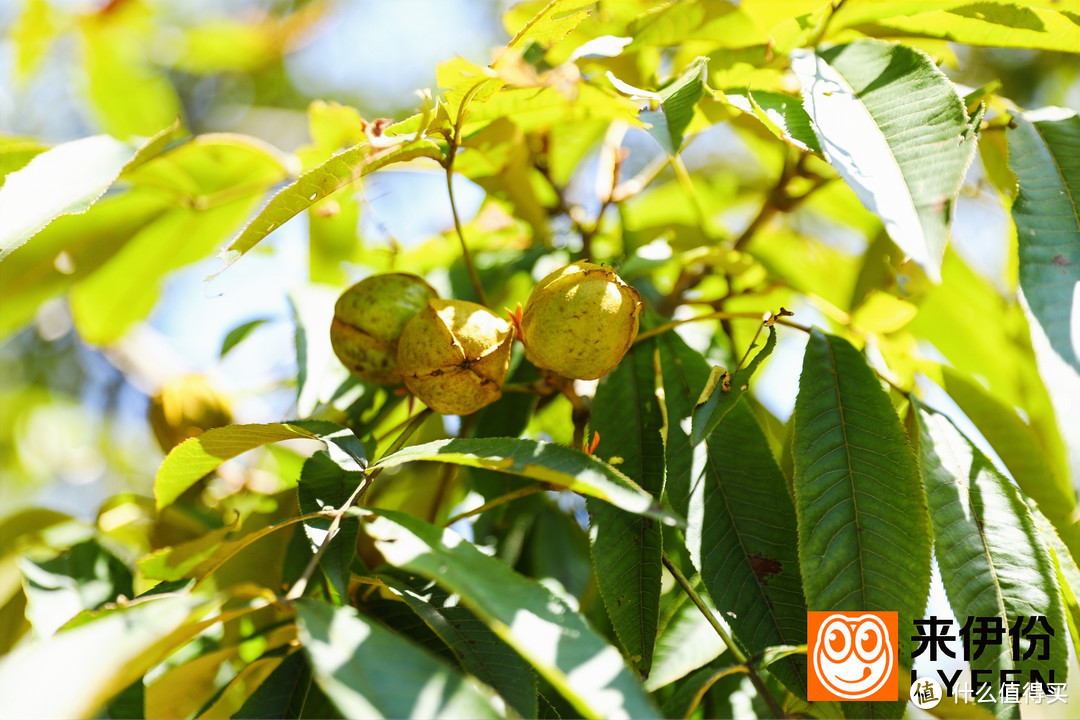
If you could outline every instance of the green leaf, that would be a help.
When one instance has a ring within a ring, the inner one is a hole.
[[[527,48],[531,43],[535,43],[546,50],[554,46],[590,15],[590,11],[581,9],[594,4],[595,0],[551,0],[542,10],[530,19],[519,29],[515,30],[513,26],[519,21],[512,11],[504,18],[507,31],[514,33],[507,47]]]
[[[581,616],[545,587],[514,572],[498,560],[488,556],[450,530],[434,527],[403,513],[363,507],[356,512],[377,515],[365,528],[389,564],[437,581],[446,591],[457,595],[478,617],[523,657],[586,718],[619,717],[656,717],[656,712],[638,681],[629,671],[621,654],[592,630]]]
[[[170,204],[169,198],[162,193],[142,188],[104,198],[82,215],[60,217],[39,233],[34,240],[0,262],[0,305],[4,306],[0,318],[0,337],[20,328],[33,319],[42,303],[60,294],[77,281],[88,276],[114,256],[130,239],[164,213]]]
[[[972,380],[950,368],[942,367],[945,390],[972,421],[1004,463],[1023,492],[1033,499],[1050,520],[1069,548],[1073,558],[1080,557],[1080,527],[1076,518],[1077,504],[1076,493],[1068,479],[1068,470],[1064,457],[1055,457],[1052,449],[1044,446],[1035,430],[1012,408],[1003,403]]]
[[[143,577],[151,580],[176,581],[191,577],[205,563],[216,555],[229,534],[237,528],[233,525],[205,532],[192,540],[157,549],[138,559],[136,563]]]
[[[211,429],[178,445],[166,456],[155,477],[154,490],[158,511],[173,502],[190,486],[225,461],[245,452],[269,443],[301,438],[314,439],[316,434],[288,424],[272,423],[265,424],[235,425]]]
[[[806,604],[799,575],[798,534],[795,509],[788,494],[786,480],[778,467],[763,432],[746,401],[737,403],[706,439],[706,452],[701,459],[701,480],[692,499],[688,519],[687,546],[709,594],[736,637],[752,657],[776,645],[798,645],[806,642]],[[807,681],[805,663],[790,657],[769,668],[795,695],[804,696]]]
[[[738,370],[732,375],[719,368],[713,368],[700,400],[694,408],[691,440],[695,444],[699,443],[713,432],[721,423],[725,417],[736,405],[747,390],[750,379],[762,361],[770,355],[776,344],[776,335],[775,328],[771,326],[765,344],[750,363]]]
[[[311,599],[300,599],[296,605],[299,636],[317,682],[334,704],[348,717],[411,718],[495,718],[499,716],[486,694],[449,666],[378,623],[362,616],[352,607],[337,607]]]
[[[229,331],[223,341],[219,354],[219,359],[223,359],[230,351],[244,340],[256,329],[271,320],[269,318],[260,318],[240,324]]]
[[[936,554],[948,598],[958,617],[998,617],[1010,628],[1020,618],[1043,615],[1054,630],[1067,627],[1054,564],[1020,494],[945,416],[920,409],[917,415],[922,471],[936,539]],[[1022,669],[1024,678],[1035,668],[1048,681],[1052,669],[1056,682],[1066,682],[1067,654],[1050,648],[1050,660],[1041,661],[1037,652],[1029,659],[1014,660],[1008,636],[1000,647],[988,647],[978,659],[972,653],[971,669],[990,669],[996,678],[1000,669]],[[997,717],[1016,717],[1017,706],[997,703],[990,708]],[[1020,642],[1020,651],[1026,651],[1030,640]]]
[[[313,684],[312,670],[304,652],[293,652],[281,662],[248,698],[232,718],[330,718],[339,716],[337,710],[317,685]]]
[[[659,616],[662,541],[660,524],[652,518],[630,513],[594,498],[587,498],[587,506],[590,516],[590,546],[598,586],[617,638],[633,664],[644,677],[650,672]],[[619,469],[655,497],[661,497],[664,489],[664,471],[663,414],[656,393],[655,342],[645,341],[634,345],[617,367],[600,381],[594,400],[591,429],[599,433],[600,441],[595,454],[613,464],[617,459]]]
[[[30,137],[0,137],[0,185],[2,187],[5,177],[9,174],[24,167],[34,158],[49,149],[47,145],[31,138]]]
[[[658,91],[660,106],[659,110],[645,110],[640,115],[641,120],[651,125],[648,131],[670,155],[675,155],[682,149],[684,134],[693,119],[695,107],[704,94],[705,80],[707,73],[708,57],[699,57],[689,64],[680,75],[669,84]]]
[[[729,697],[739,686],[746,671],[745,666],[737,665],[717,667],[718,663],[698,670],[679,683],[672,694],[663,704],[664,717],[673,718],[690,718],[697,709],[708,691],[721,680],[727,679],[724,695]],[[717,717],[723,716],[717,713]]]
[[[416,590],[384,574],[381,579],[402,598],[405,602],[452,651],[465,670],[498,692],[521,718],[537,717],[536,679],[528,663],[493,632],[468,609],[460,604],[458,596],[448,594],[435,585]]]
[[[807,345],[794,412],[793,452],[795,464],[794,486],[799,529],[799,557],[808,609],[827,611],[897,611],[900,628],[910,628],[926,607],[930,579],[931,539],[925,496],[914,454],[887,394],[859,352],[848,341],[813,330]],[[899,703],[873,703],[855,710],[855,716],[901,716],[904,706]],[[913,646],[901,635],[900,676],[905,678]]]
[[[645,683],[646,690],[653,692],[678,680],[716,659],[727,649],[725,644],[695,604],[686,599],[677,609],[657,639],[653,666]]]
[[[948,79],[926,54],[907,46],[871,41],[860,41],[819,52],[800,50],[792,52],[792,68],[802,84],[805,109],[812,120],[824,155],[870,210],[880,216],[892,240],[925,270],[934,282],[938,282],[952,206],[977,145],[962,102]]]
[[[1080,116],[1070,112],[1047,109],[1041,112],[1015,115],[1016,129],[1009,133],[1009,165],[1019,182],[1019,190],[1012,207],[1019,245],[1019,282],[1032,313],[1043,329],[1055,351],[1076,370],[1080,372],[1080,339],[1075,329],[1080,320],[1080,308],[1076,305],[1077,279],[1080,274],[1080,167]]]
[[[106,135],[92,136],[59,145],[38,155],[23,168],[9,174],[0,190],[0,216],[5,219],[0,232],[0,261],[60,216],[83,213],[98,200],[126,169],[132,168],[161,152],[180,128],[174,124],[142,143],[135,146]]]
[[[96,120],[109,134],[122,138],[150,135],[178,119],[182,112],[181,101],[163,68],[149,60],[154,52],[151,10],[142,4],[133,3],[114,6],[113,11],[86,14],[81,17],[81,68],[86,74],[85,88]]]
[[[422,157],[441,159],[442,153],[436,144],[429,140],[418,140],[388,147],[378,148],[366,143],[337,154],[322,164],[299,176],[295,182],[280,190],[232,242],[221,256],[228,266],[253,247],[268,234],[307,208],[336,191],[387,165],[408,161]]]
[[[0,660],[0,697],[4,698],[4,715],[8,717],[94,717],[108,700],[135,682],[190,638],[192,628],[197,630],[197,621],[214,607],[206,599],[183,595],[171,595],[103,612],[70,629],[65,629],[43,642],[23,645]],[[42,692],[42,677],[64,678],[63,692]]]
[[[26,615],[39,638],[50,637],[68,621],[83,610],[95,610],[122,595],[129,598],[134,596],[131,572],[122,562],[95,541],[88,539],[47,560],[35,560],[25,554],[17,559],[23,575],[23,584],[27,599]]]
[[[312,455],[303,465],[298,484],[299,511],[304,514],[343,507],[366,476],[363,472],[347,470],[332,460],[328,453],[320,451]],[[343,602],[347,602],[351,563],[356,554],[356,542],[359,531],[359,522],[354,518],[344,518],[320,561],[320,566],[325,573],[334,591]],[[304,530],[315,552],[327,540],[327,533],[332,522],[332,518],[315,518],[304,522]]]
[[[1028,7],[1029,3],[1017,2],[973,2],[969,0],[952,0],[930,4],[901,0],[853,3],[843,9],[831,25],[832,29],[850,28],[872,36],[904,39],[915,37],[941,38],[952,42],[993,47],[1030,48],[1075,53],[1080,46],[1080,26],[1076,21],[1076,15],[1050,8]]]
[[[488,469],[530,478],[603,500],[629,512],[651,516],[667,523],[676,523],[678,518],[658,504],[654,498],[615,468],[599,459],[565,446],[533,440],[510,438],[443,439],[405,448],[374,463],[371,468],[391,467],[414,461],[434,461]]]
[[[667,423],[666,452],[666,495],[674,511],[685,517],[688,511],[692,487],[699,479],[692,477],[692,460],[693,450],[690,437],[691,419],[695,405],[710,377],[710,366],[701,354],[690,348],[675,331],[658,335],[657,341],[660,351]]]
[[[777,92],[762,90],[751,92],[748,89],[745,95],[726,93],[727,100],[742,110],[753,115],[775,136],[801,150],[822,153],[821,148],[815,135],[811,121],[799,98]]]

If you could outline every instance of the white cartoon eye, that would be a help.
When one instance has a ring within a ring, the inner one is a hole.
[[[857,657],[864,663],[871,663],[877,660],[886,650],[886,630],[878,618],[869,617],[862,620],[857,627],[854,640],[854,650]]]
[[[842,662],[850,656],[852,648],[852,639],[851,630],[843,619],[838,618],[828,622],[821,635],[823,642],[826,657],[833,662]]]

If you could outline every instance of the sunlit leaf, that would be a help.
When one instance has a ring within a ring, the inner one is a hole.
[[[1073,112],[1048,109],[1040,113],[1018,114],[1013,118],[1017,128],[1009,133],[1009,165],[1019,182],[1019,190],[1011,209],[1019,243],[1020,284],[1032,313],[1042,327],[1055,351],[1076,370],[1080,370],[1080,256],[1080,117]]]
[[[706,453],[696,463],[702,476],[698,491],[693,494],[688,519],[687,545],[708,592],[737,639],[751,655],[756,655],[775,645],[799,645],[806,642],[806,604],[800,580],[796,513],[787,491],[787,483],[775,461],[767,441],[747,402],[737,402],[706,438]],[[770,670],[795,694],[802,696],[806,687],[806,664],[793,657],[775,664]]]
[[[535,479],[606,501],[626,511],[651,516],[666,522],[675,522],[674,516],[659,505],[653,497],[609,464],[579,451],[553,443],[513,438],[478,438],[474,439],[447,439],[409,447],[385,457],[373,464],[372,468],[391,467],[414,461],[435,461],[488,469]]]
[[[770,326],[765,343],[752,360],[732,374],[715,367],[693,413],[693,430],[691,439],[694,444],[699,443],[713,432],[736,405],[748,389],[750,380],[759,365],[770,355],[776,344],[776,336],[775,327]]]
[[[717,658],[726,648],[725,644],[696,605],[687,599],[668,622],[656,642],[654,662],[645,685],[647,690],[654,691],[680,679]]]
[[[156,503],[159,510],[175,501],[184,491],[200,478],[217,468],[221,463],[242,453],[263,445],[284,440],[301,438],[314,439],[315,434],[291,425],[274,423],[270,424],[236,425],[211,429],[178,445],[168,454],[157,472],[154,484]]]
[[[535,717],[537,713],[536,680],[528,663],[485,625],[475,614],[461,604],[458,596],[448,594],[436,585],[415,589],[393,579],[381,577],[451,650],[464,669],[499,693],[522,718]]]
[[[162,597],[123,608],[108,610],[74,628],[63,630],[45,641],[20,647],[0,660],[0,697],[4,697],[4,714],[11,717],[28,718],[93,718],[106,702],[164,659],[192,636],[185,629],[197,630],[197,621],[214,607],[206,599],[185,595]],[[63,692],[45,691],[41,683],[42,677],[61,677],[65,679]]]
[[[662,539],[661,525],[652,518],[630,513],[594,498],[588,498],[587,505],[590,516],[590,545],[597,583],[617,637],[636,668],[647,677],[651,667],[659,614]],[[594,453],[612,463],[654,497],[661,497],[664,489],[663,413],[656,395],[655,342],[644,341],[634,345],[616,368],[601,380],[594,401],[590,428],[599,434],[600,442]]]
[[[11,37],[15,46],[15,76],[21,81],[25,81],[36,72],[58,31],[58,24],[46,0],[27,0],[23,5],[21,13],[11,30]]]
[[[535,43],[546,50],[562,39],[589,16],[589,11],[583,9],[594,4],[594,0],[551,0],[542,10],[518,28],[513,26],[518,21],[513,13],[508,13],[504,19],[507,31],[514,33],[507,47],[527,48],[531,43]]]
[[[646,110],[639,115],[643,121],[650,124],[649,132],[669,154],[675,155],[682,147],[684,134],[693,119],[695,107],[704,94],[704,83],[707,71],[708,58],[701,57],[694,60],[677,78],[657,92],[661,107],[657,110]]]
[[[945,416],[920,409],[918,419],[922,471],[934,529],[937,557],[945,590],[958,618],[1000,618],[1009,629],[1022,617],[1025,623],[1035,616],[1044,616],[1052,629],[1067,627],[1053,563],[1020,494]],[[998,647],[988,647],[971,661],[973,670],[990,670],[995,678],[1001,670],[1021,669],[1024,678],[1037,669],[1048,683],[1051,671],[1055,682],[1066,682],[1067,667],[1065,653],[1049,651],[1049,660],[1038,660],[1041,650],[1028,658],[1013,659],[1012,642],[1005,642]],[[1016,717],[1018,706],[998,702],[989,706],[997,717]],[[1018,647],[1025,654],[1032,640],[1024,637]]]
[[[0,217],[5,218],[0,230],[0,261],[58,217],[63,215],[83,213],[111,186],[126,168],[130,168],[161,152],[178,130],[178,125],[172,125],[141,144],[133,145],[106,135],[88,137],[62,144],[38,155],[23,168],[8,175],[0,191]]]
[[[906,40],[917,37],[941,38],[957,43],[995,47],[1032,48],[1074,53],[1080,48],[1080,26],[1066,9],[1030,7],[1024,2],[972,2],[968,0],[952,0],[928,4],[907,2],[901,0],[851,2],[840,11],[832,25],[832,29],[851,28],[875,37],[889,37]]]
[[[294,182],[278,192],[232,242],[222,256],[229,266],[276,228],[323,198],[376,170],[394,163],[405,162],[421,157],[440,159],[442,154],[437,145],[429,140],[418,140],[382,148],[377,148],[369,144],[362,144],[334,156],[322,164],[304,173]]]
[[[302,599],[297,602],[297,622],[300,640],[317,682],[334,704],[348,717],[413,718],[499,718],[486,694],[446,664],[380,624],[361,615],[352,607],[336,607],[316,600]]]
[[[792,52],[792,68],[802,84],[804,103],[826,157],[869,209],[880,216],[894,242],[926,270],[931,279],[940,281],[940,268],[946,240],[951,208],[976,147],[963,103],[947,78],[928,56],[910,47],[873,41],[861,41],[814,52],[803,50]]]
[[[498,560],[488,556],[450,530],[439,529],[402,513],[364,507],[357,512],[377,514],[365,529],[390,564],[436,581],[446,591],[459,595],[464,603],[522,657],[586,718],[656,717],[656,712],[637,679],[630,672],[621,654],[592,630],[583,619],[547,588],[512,571]]]
[[[919,476],[916,458],[889,398],[860,353],[846,341],[813,329],[806,349],[793,418],[794,487],[799,528],[799,558],[808,610],[897,611],[901,627],[910,628],[915,618],[922,618],[929,590],[931,538],[925,494]],[[874,703],[855,711],[856,716],[901,716],[904,707],[897,703]],[[905,677],[912,648],[901,632],[900,675]]]
[[[775,136],[802,150],[807,150],[820,153],[821,149],[813,129],[810,118],[799,99],[785,94],[762,89],[742,95],[726,93],[727,100],[742,110],[752,114]]]
[[[1080,527],[1076,518],[1077,504],[1076,493],[1068,479],[1068,471],[1064,456],[1055,456],[1054,449],[1044,447],[1038,434],[1014,409],[1004,404],[972,380],[950,368],[942,367],[945,389],[972,421],[1004,463],[1023,492],[1035,501],[1043,512],[1052,522],[1075,558],[1080,556]]]
[[[182,112],[181,101],[174,87],[162,68],[150,62],[151,45],[149,8],[139,3],[125,3],[114,7],[114,12],[89,13],[80,18],[81,42],[81,68],[86,74],[86,88],[94,115],[104,130],[110,134],[123,139],[139,136],[148,136],[177,121]]]
[[[89,540],[78,544],[47,560],[34,560],[31,555],[18,558],[27,600],[26,614],[39,638],[50,637],[69,620],[83,610],[95,610],[108,602],[114,601],[121,595],[129,598],[134,595],[130,570],[115,556],[95,541]]]

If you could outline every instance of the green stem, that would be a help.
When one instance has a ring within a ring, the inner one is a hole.
[[[547,488],[543,483],[535,483],[498,497],[474,509],[461,513],[450,518],[443,524],[447,527],[463,519],[480,514],[488,510],[510,502],[517,499],[541,492]]]
[[[724,642],[740,666],[744,667],[751,681],[766,704],[776,718],[784,718],[783,709],[771,693],[758,673],[745,654],[728,632],[719,622],[689,581],[672,561],[666,553],[662,553],[662,559],[663,563],[683,590],[703,615],[718,635]]]

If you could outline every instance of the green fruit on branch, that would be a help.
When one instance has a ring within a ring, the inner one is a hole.
[[[156,394],[151,397],[148,412],[148,419],[156,439],[162,450],[167,453],[182,441],[200,434],[206,430],[231,424],[233,420],[228,401],[211,386],[204,375],[189,374],[175,377],[165,382]]]
[[[513,336],[511,324],[477,303],[464,301],[434,299],[409,322],[402,333],[398,345],[397,361],[398,369],[408,389],[431,409],[442,414],[467,415],[499,399],[508,368]]]
[[[330,332],[331,344],[335,353],[344,366],[355,376],[365,381],[377,384],[397,384],[401,381],[396,371],[397,342],[407,323],[426,307],[428,301],[438,297],[437,292],[421,278],[415,275],[400,273],[386,273],[369,277],[348,288],[337,300]]]
[[[640,295],[610,268],[586,262],[576,262],[555,271],[543,278],[533,290],[525,306],[521,320],[521,328],[526,357],[537,366],[567,378],[589,380],[599,378],[613,369],[622,359],[637,336],[641,304]]]

